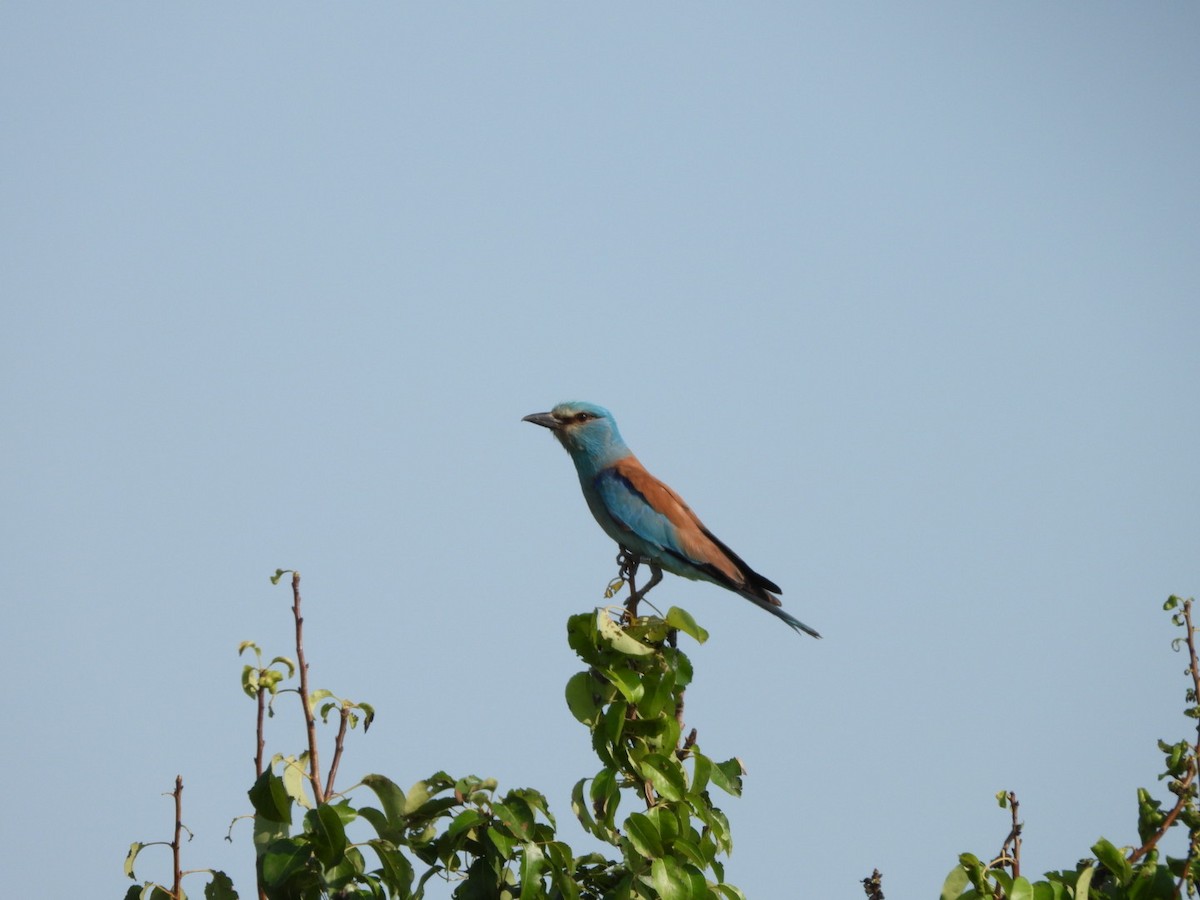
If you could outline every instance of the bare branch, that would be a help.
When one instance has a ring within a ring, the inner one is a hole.
[[[878,869],[874,869],[870,877],[862,879],[861,882],[868,900],[884,900],[884,896],[881,885],[882,876]]]
[[[183,897],[181,885],[182,878],[181,861],[181,847],[182,811],[181,807],[183,784],[181,775],[176,776],[174,793],[175,821],[174,836],[171,846],[173,854],[173,882],[172,897],[178,900]]]
[[[309,694],[308,670],[303,643],[303,618],[301,614],[300,573],[295,571],[292,574],[292,585],[294,601],[293,610],[295,622],[297,660],[300,684],[299,691],[304,714],[309,746],[309,777],[313,790],[315,804],[320,805],[324,803],[326,798],[321,783],[321,772],[319,763],[318,744],[315,721]]]

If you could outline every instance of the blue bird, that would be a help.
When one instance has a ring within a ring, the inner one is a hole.
[[[547,412],[528,415],[522,420],[549,428],[574,461],[586,502],[598,524],[621,548],[622,573],[631,583],[631,593],[627,606],[633,616],[640,599],[662,579],[662,570],[690,579],[709,581],[734,592],[786,622],[791,628],[818,638],[819,633],[782,610],[778,586],[749,567],[738,555],[711,533],[677,493],[650,474],[624,443],[612,414],[601,406],[582,402],[564,402]],[[639,591],[634,590],[632,576],[640,562],[649,565],[652,579]]]

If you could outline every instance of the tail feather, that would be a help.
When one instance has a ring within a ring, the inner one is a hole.
[[[819,640],[822,636],[816,630],[800,621],[782,609],[780,600],[768,593],[766,599],[744,591],[741,595],[756,605],[782,620],[798,632],[803,632]]]

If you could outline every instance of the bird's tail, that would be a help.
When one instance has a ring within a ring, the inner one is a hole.
[[[818,639],[822,637],[817,631],[782,609],[781,602],[774,596],[764,591],[769,599],[765,599],[748,592],[741,594],[756,605],[782,620],[798,632],[802,632]]]

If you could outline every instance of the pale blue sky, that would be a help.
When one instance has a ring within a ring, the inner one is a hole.
[[[1136,840],[1134,790],[1159,772],[1155,738],[1183,736],[1183,659],[1170,655],[1163,598],[1197,593],[1200,291],[1200,10],[1193,3],[992,4],[162,4],[6,3],[0,11],[0,234],[3,466],[0,472],[0,675],[9,691],[0,868],[45,896],[119,896],[127,844],[168,837],[172,778],[185,776],[186,865],[225,868],[251,893],[250,845],[222,840],[252,778],[252,705],[238,690],[240,640],[288,653],[287,591],[266,581],[276,566],[303,571],[315,683],[377,706],[378,724],[351,744],[342,778],[378,771],[408,782],[441,768],[542,788],[565,823],[572,783],[598,767],[561,694],[577,663],[565,644],[565,618],[601,602],[615,549],[588,516],[567,456],[521,416],[573,398],[606,404],[647,466],[683,494],[717,534],[782,587],[787,608],[827,636],[812,642],[718,588],[670,579],[653,597],[688,608],[709,630],[686,711],[711,756],[740,755],[750,772],[745,798],[726,802],[736,846],[727,874],[752,897],[859,898],[858,880],[880,867],[888,897],[933,897],[959,851],[996,852],[1007,830],[993,792],[1016,789],[1026,821],[1026,870],[1071,865],[1101,833],[1119,844]],[[301,749],[292,715],[271,723],[272,750]]]

